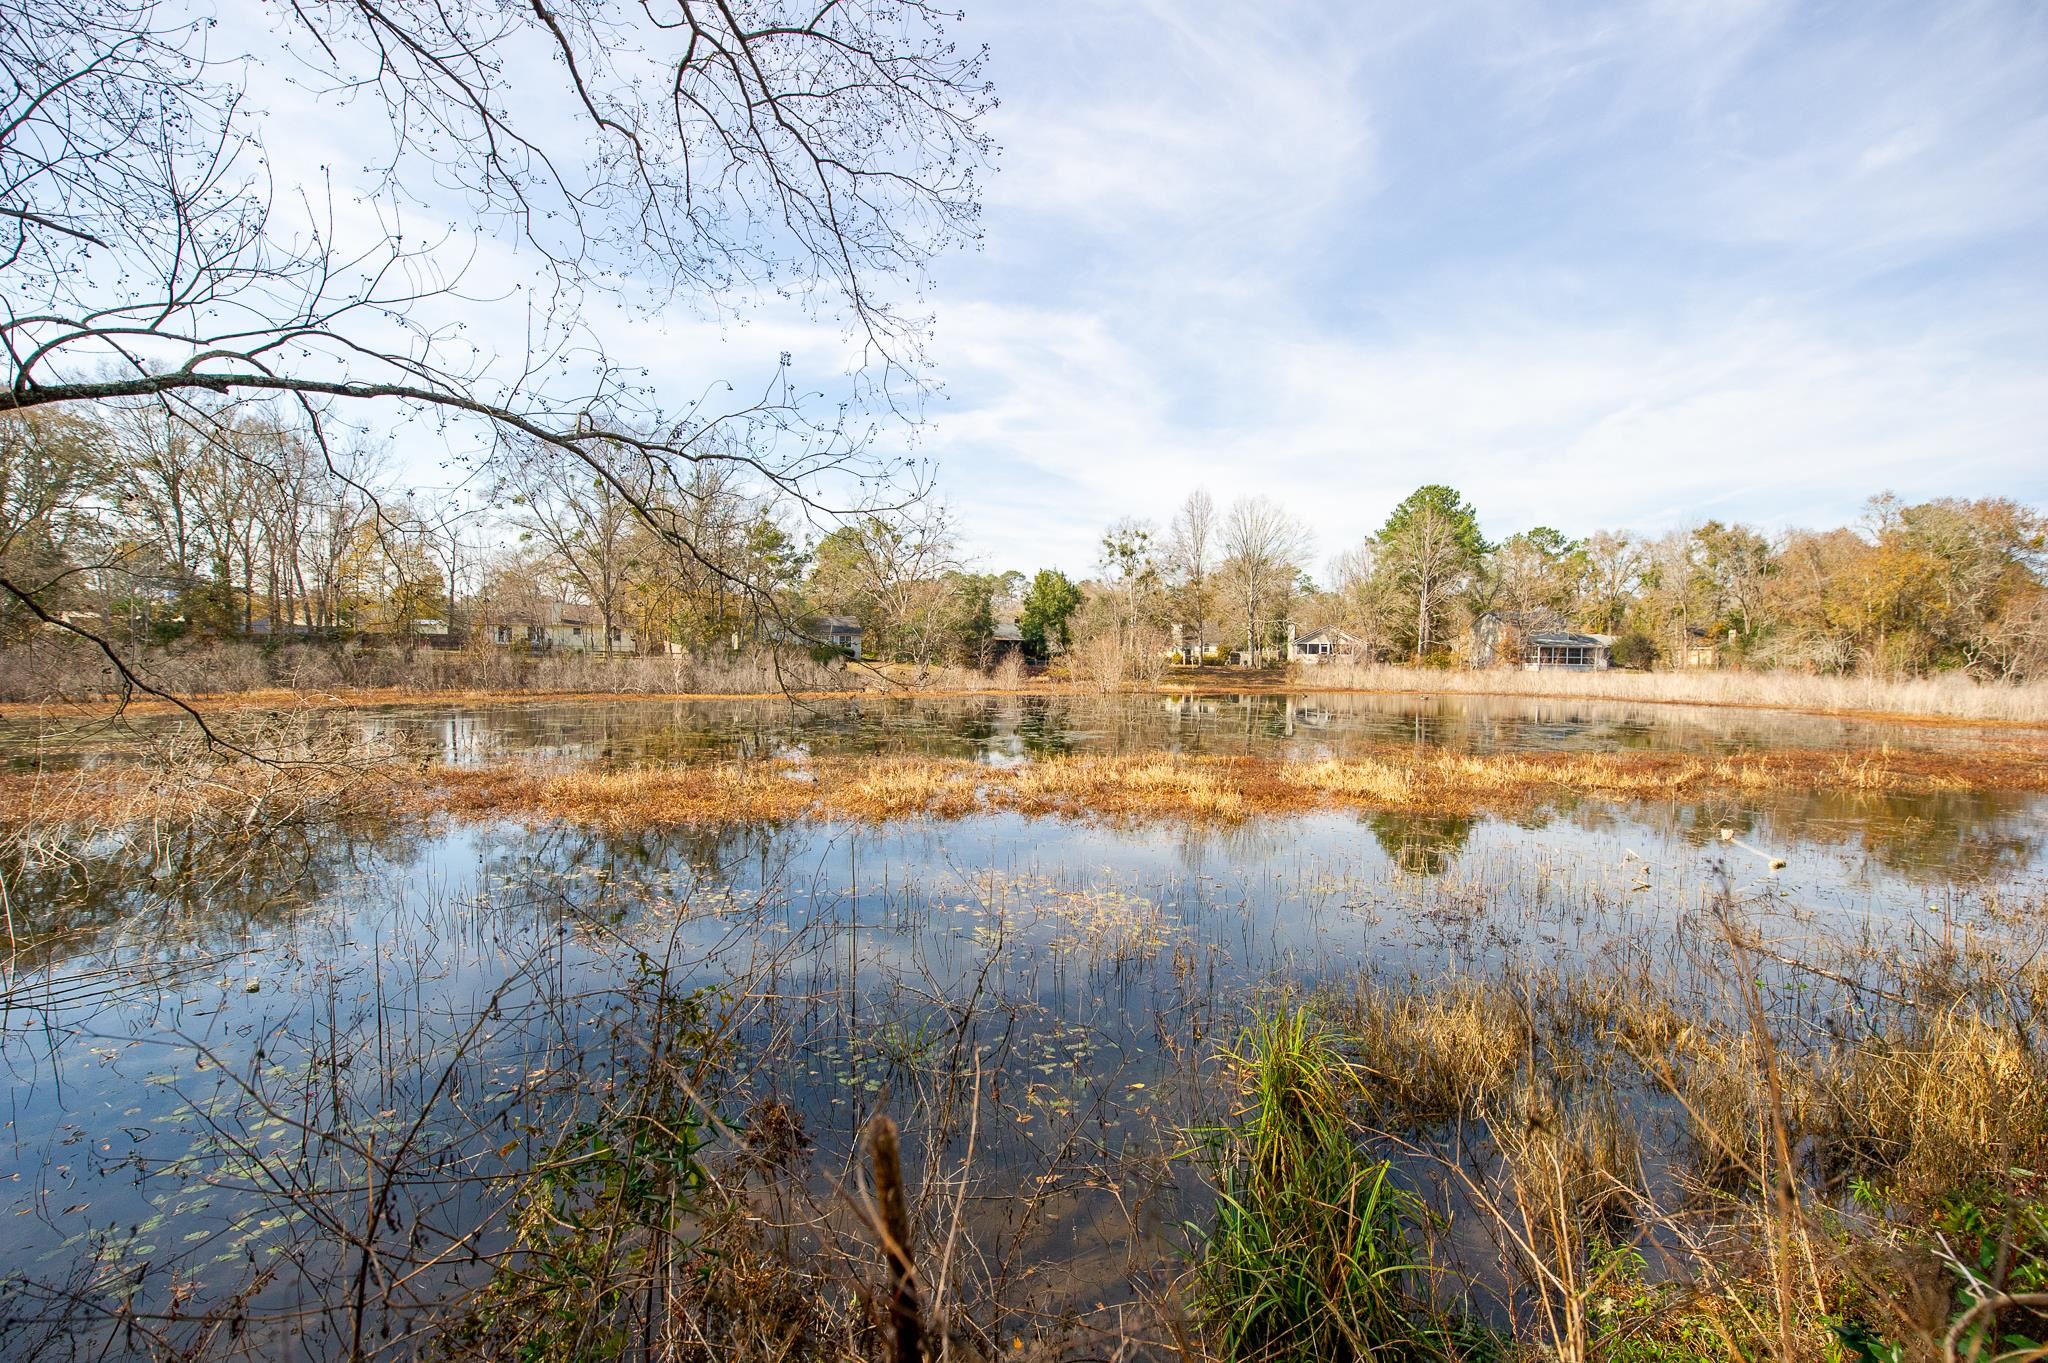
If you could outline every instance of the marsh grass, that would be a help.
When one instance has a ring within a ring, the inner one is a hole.
[[[716,817],[783,818],[798,810],[815,817],[874,821],[911,816],[955,817],[992,810],[1072,817],[1177,818],[1232,823],[1262,814],[1344,809],[1445,812],[1510,811],[1555,798],[1665,799],[1710,792],[1820,790],[1899,794],[1982,789],[2048,790],[2048,764],[2031,753],[1969,753],[1782,751],[1714,757],[1664,753],[1457,754],[1438,749],[1391,748],[1341,761],[1297,763],[1278,760],[1161,755],[1055,757],[1005,769],[968,761],[913,758],[811,760],[801,766],[724,764],[648,771],[442,771],[421,795],[454,811],[592,819],[610,825],[684,823]]]
[[[276,648],[230,642],[130,649],[123,656],[150,683],[185,700],[231,709],[253,704],[285,709],[390,703],[427,696],[451,700],[561,696],[759,697],[1016,689],[1024,683],[1021,671],[996,676],[968,666],[820,663],[802,650],[752,650],[736,656],[719,647],[692,654],[637,656],[578,653],[532,656],[495,648],[402,650],[302,643]],[[0,651],[0,703],[16,708],[106,705],[123,701],[119,681],[98,651],[75,639],[42,638]],[[161,713],[165,702],[127,697],[127,708],[139,713]]]
[[[207,746],[180,730],[161,744],[76,771],[0,775],[0,826],[79,824],[107,827],[147,820],[341,817],[355,810],[542,819],[613,829],[814,818],[875,822],[912,817],[954,818],[997,811],[1076,818],[1189,820],[1233,825],[1263,815],[1332,810],[1466,816],[1481,812],[1514,813],[1549,802],[1584,798],[1632,801],[1810,791],[1876,796],[2048,790],[2048,752],[2028,745],[1955,751],[1782,749],[1726,754],[1653,751],[1461,753],[1434,746],[1389,745],[1324,760],[1149,754],[1055,756],[1005,768],[963,759],[830,757],[594,768],[509,761],[486,767],[429,766],[423,754],[316,722],[304,711],[283,718],[249,717],[236,727],[265,761]]]
[[[1289,1361],[1435,1357],[1443,1350],[1411,1298],[1423,1257],[1417,1241],[1422,1204],[1393,1180],[1391,1162],[1364,1154],[1351,1117],[1361,1078],[1325,1026],[1303,1008],[1257,1018],[1224,1058],[1235,1074],[1240,1102],[1225,1125],[1206,1134],[1217,1202],[1213,1224],[1197,1238],[1198,1307],[1223,1359]]]
[[[399,732],[371,732],[327,723],[316,708],[304,705],[272,711],[239,713],[213,719],[209,733],[184,725],[171,726],[111,747],[105,761],[77,769],[10,773],[0,779],[0,798],[6,801],[0,829],[45,828],[67,822],[110,828],[170,820],[226,831],[237,827],[257,835],[283,824],[341,820],[397,806],[396,791],[417,788],[427,767],[424,751]]]

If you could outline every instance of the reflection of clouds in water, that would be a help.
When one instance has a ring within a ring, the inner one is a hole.
[[[2002,883],[1962,884],[1947,901],[1959,922],[1985,915],[1994,893],[2042,873],[2037,798],[1989,796],[1903,802],[1825,794],[1624,807],[1579,800],[1518,820],[1330,814],[1205,827],[1171,823],[1116,826],[1006,814],[869,827],[801,823],[607,833],[512,826],[295,830],[229,881],[208,882],[219,849],[195,840],[143,858],[117,849],[92,871],[109,898],[67,951],[247,948],[263,990],[166,991],[152,1014],[105,1010],[93,1024],[118,1064],[107,1067],[78,1038],[7,1036],[9,1064],[64,1067],[64,1111],[40,1087],[17,1121],[26,1161],[65,1137],[67,1121],[118,1144],[124,1123],[149,1132],[153,1156],[176,1143],[118,1056],[175,1025],[223,1038],[230,1063],[245,1063],[282,1018],[321,1019],[331,997],[344,1034],[368,1044],[378,990],[402,1002],[405,1018],[443,1023],[483,997],[536,945],[561,951],[560,987],[581,1003],[640,967],[626,944],[650,954],[681,988],[717,988],[749,999],[747,1047],[778,1047],[766,1068],[823,1143],[843,1145],[880,1092],[908,1092],[920,1059],[951,1043],[954,1007],[986,969],[991,1071],[1003,1075],[1002,1099],[987,1109],[990,1168],[1024,1168],[1065,1121],[1142,1122],[1176,1045],[1226,1026],[1259,986],[1345,983],[1367,969],[1431,979],[1448,968],[1586,967],[1622,943],[1644,959],[1680,960],[1687,910],[1713,887],[1721,826],[1792,860],[1783,875],[1758,877],[1757,914],[1784,931],[1851,922],[1881,943],[1925,910],[1927,865],[1992,849],[2012,873]],[[596,1035],[550,1033],[561,1017],[509,1010],[499,1040],[522,1074],[558,1062],[565,1075],[603,1081],[610,1058]],[[91,1195],[97,1213],[156,1214],[125,1203],[110,1174]],[[172,882],[167,905],[145,914],[159,871]],[[22,1244],[41,1254],[54,1247],[23,1217]],[[37,882],[30,892],[56,905],[64,886]],[[1893,862],[1868,850],[1872,837],[1895,842]]]

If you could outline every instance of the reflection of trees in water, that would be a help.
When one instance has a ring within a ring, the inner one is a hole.
[[[1879,865],[1912,881],[1985,878],[2023,872],[2040,861],[2048,844],[2040,796],[1991,790],[1905,796],[1843,790],[1776,793],[1761,800],[1719,796],[1667,807],[1662,821],[1652,806],[1639,812],[1691,846],[1717,844],[1722,829],[1781,845],[1858,846]]]
[[[1275,856],[1295,835],[1289,820],[1279,819],[1255,819],[1233,824],[1209,824],[1186,821],[1172,826],[1179,863],[1192,875],[1201,875],[1219,858],[1224,868],[1256,863]]]
[[[1074,750],[1074,704],[1067,699],[1048,699],[1041,703],[1027,703],[1017,725],[1017,733],[1026,754],[1035,757],[1062,755]]]
[[[2025,872],[2048,856],[2048,802],[2034,794],[1999,791],[1975,791],[1905,796],[1847,790],[1822,790],[1743,795],[1709,793],[1687,801],[1644,801],[1625,805],[1589,796],[1562,795],[1501,818],[1530,833],[1561,820],[1582,831],[1604,834],[1639,825],[1695,849],[1717,847],[1726,829],[1739,838],[1783,848],[1802,844],[1824,848],[1859,847],[1880,866],[1913,882],[1954,879],[1983,879]],[[1413,817],[1388,814],[1371,818],[1375,831]]]
[[[1771,816],[1795,829],[1830,828],[1844,840],[1859,844],[1881,866],[1914,879],[1982,878],[2022,871],[2040,859],[2043,847],[2042,802],[2036,797],[2005,792],[1978,791],[1915,797],[1859,796],[1853,792],[1820,792],[1783,796],[1774,804]]]
[[[736,884],[770,885],[781,880],[798,851],[815,840],[815,830],[799,825],[748,823],[618,833],[574,828],[553,829],[538,837],[520,833],[489,849],[486,866],[493,882],[524,887],[538,905],[556,915],[621,925],[659,898],[682,904],[697,890],[723,893]]]
[[[160,940],[206,952],[242,947],[251,931],[289,918],[299,907],[336,893],[346,879],[378,863],[403,865],[419,856],[420,831],[402,820],[353,820],[342,823],[282,824],[257,839],[242,833],[173,825],[76,843],[62,856],[41,855],[12,845],[0,854],[0,880],[5,882],[16,943],[16,968],[50,967],[105,945],[113,933],[131,941]]]
[[[1469,840],[1478,822],[1474,817],[1418,814],[1403,812],[1384,812],[1369,816],[1367,822],[1376,840],[1391,861],[1405,872],[1421,875],[1436,875],[1446,871]]]

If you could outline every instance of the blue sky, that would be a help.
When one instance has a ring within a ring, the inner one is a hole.
[[[1089,569],[1102,526],[1125,513],[1164,521],[1189,489],[1272,495],[1314,527],[1319,564],[1364,536],[1419,482],[1450,481],[1477,504],[1489,534],[1546,522],[1576,534],[1619,524],[1654,533],[1714,516],[1772,527],[1850,521],[1870,493],[2048,496],[2048,8],[2037,3],[1525,5],[1059,3],[972,9],[960,34],[990,43],[1002,101],[982,252],[941,263],[933,359],[946,390],[921,441],[978,557],[993,567]]]
[[[1490,536],[1546,522],[1577,536],[1616,526],[1655,534],[1717,516],[1773,528],[1853,522],[1867,496],[2006,495],[2048,506],[2048,8],[2039,0],[1800,3],[1748,0],[1602,5],[1316,0],[969,0],[959,39],[989,45],[1002,106],[990,129],[1004,148],[986,190],[983,249],[938,262],[929,360],[943,389],[920,432],[884,427],[877,449],[933,458],[971,555],[988,568],[1092,570],[1102,528],[1127,514],[1164,522],[1190,489],[1273,496],[1313,527],[1318,574],[1421,482],[1451,482],[1475,502]],[[832,392],[856,350],[840,327],[774,304],[722,322],[680,305],[651,312],[624,299],[593,299],[591,320],[619,364],[642,366],[671,407],[732,380],[751,391],[788,350],[800,381]],[[359,177],[334,203],[346,231],[374,244],[388,229],[360,178],[378,111],[320,98],[275,60],[250,67],[280,175]],[[464,337],[523,362],[520,284],[538,264],[502,241],[481,240],[459,311]],[[392,438],[411,475],[432,484],[449,449],[415,423]],[[261,0],[228,0],[232,36],[254,41],[279,13]]]

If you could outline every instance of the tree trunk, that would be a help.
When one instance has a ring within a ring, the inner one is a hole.
[[[1418,587],[1418,630],[1416,659],[1419,663],[1424,659],[1428,651],[1429,629],[1428,609],[1429,589],[1427,578],[1423,577]]]

